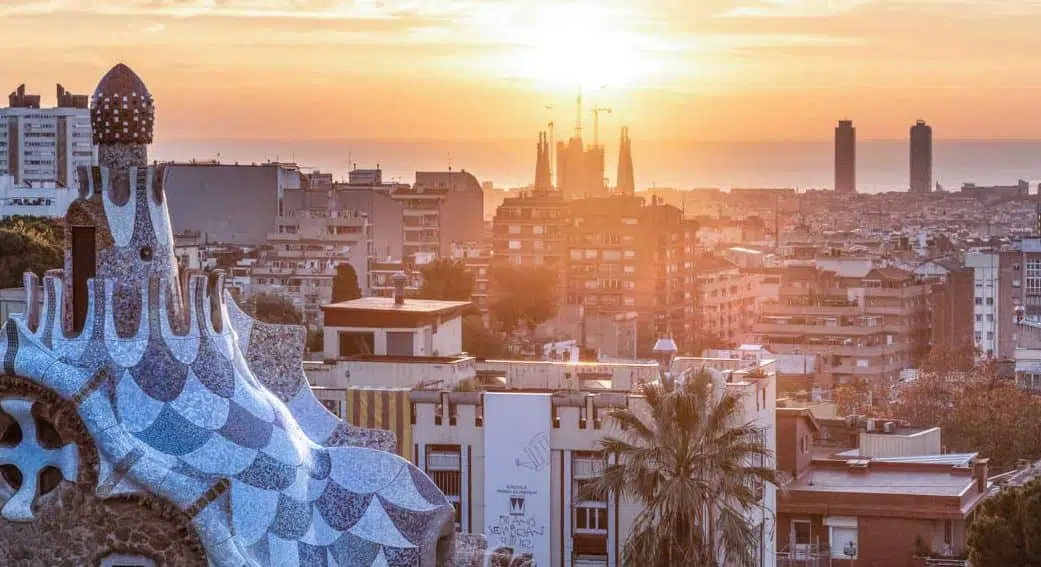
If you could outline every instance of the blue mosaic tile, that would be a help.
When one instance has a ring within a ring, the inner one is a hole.
[[[247,553],[255,565],[271,565],[268,544],[268,539],[265,537],[255,543],[247,547]]]
[[[420,512],[406,509],[396,506],[381,496],[378,496],[383,509],[399,532],[412,544],[417,546],[421,545],[431,525],[439,510],[435,509],[424,512]]]
[[[421,558],[419,549],[411,548],[404,548],[384,547],[383,550],[388,566],[393,567],[410,567],[419,565]]]
[[[373,542],[362,539],[349,533],[345,533],[340,540],[330,546],[330,552],[335,562],[341,567],[370,567],[381,550],[381,546]]]
[[[220,435],[212,435],[201,447],[180,457],[183,461],[202,472],[230,476],[236,475],[251,465],[258,454],[257,450],[238,445]]]
[[[312,458],[309,469],[309,474],[316,479],[324,479],[328,477],[331,469],[331,461],[328,449],[320,447],[316,447],[311,449]]]
[[[140,363],[129,371],[141,389],[150,396],[158,400],[165,402],[175,399],[180,393],[187,379],[188,367],[176,360],[166,347],[162,339],[158,337],[152,337]]]
[[[366,511],[373,496],[372,494],[360,494],[349,491],[333,482],[327,484],[325,491],[314,504],[324,520],[330,526],[341,531],[345,531],[353,527]]]
[[[200,349],[195,361],[192,365],[192,370],[198,380],[214,393],[225,398],[231,398],[235,389],[234,376],[231,363],[221,354],[217,350],[212,340],[205,338],[201,340]]]
[[[430,478],[417,468],[413,467],[409,467],[409,471],[412,477],[412,480],[418,492],[428,501],[434,504],[440,505],[448,503],[447,499],[437,486]]]
[[[269,528],[271,533],[288,540],[298,540],[306,533],[311,523],[311,506],[307,503],[295,500],[282,495],[279,500],[275,517]]]
[[[298,544],[299,546],[299,563],[300,567],[328,567],[328,551],[326,547],[312,546],[302,542]]]
[[[247,546],[265,537],[269,527],[275,516],[280,496],[277,492],[257,488],[241,482],[235,481],[231,485],[230,495],[232,515],[232,523],[236,534]]]
[[[282,463],[263,453],[259,453],[251,465],[236,476],[239,480],[257,488],[279,491],[287,489],[296,479],[297,468]]]
[[[224,426],[219,430],[220,434],[241,446],[256,449],[260,449],[267,445],[270,439],[273,425],[260,419],[233,401],[229,406],[228,419]]]
[[[165,407],[150,427],[135,435],[141,440],[162,453],[180,456],[194,451],[203,446],[214,432],[197,426],[187,420],[170,407]]]

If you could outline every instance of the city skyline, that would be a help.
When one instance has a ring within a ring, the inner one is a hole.
[[[552,119],[563,134],[573,127],[576,82],[584,82],[588,109],[599,102],[615,109],[603,125],[609,131],[627,125],[643,140],[822,140],[830,138],[836,118],[854,119],[860,140],[903,139],[907,125],[921,118],[942,126],[945,139],[1035,139],[1041,121],[1030,112],[1041,86],[1023,82],[1041,68],[1028,54],[1037,51],[1028,16],[1041,13],[1038,4],[1010,6],[979,0],[917,2],[815,1],[712,2],[689,6],[663,1],[637,6],[630,2],[468,2],[461,0],[381,4],[327,0],[273,0],[146,2],[135,0],[16,0],[0,7],[8,63],[0,73],[0,87],[12,90],[24,81],[32,92],[47,94],[58,81],[74,92],[87,92],[93,78],[114,60],[121,60],[148,74],[170,122],[158,132],[158,139],[215,138],[233,130],[242,139],[437,139],[525,138]],[[962,40],[968,32],[976,39],[969,46]],[[60,29],[62,37],[40,42]]]

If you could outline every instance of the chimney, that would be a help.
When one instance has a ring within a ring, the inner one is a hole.
[[[400,305],[404,304],[405,296],[405,287],[407,278],[404,272],[396,272],[392,277],[392,281],[394,289],[394,301],[395,305]]]
[[[987,489],[989,470],[989,459],[976,457],[972,464],[972,470],[976,485],[977,492],[981,494],[985,493]]]

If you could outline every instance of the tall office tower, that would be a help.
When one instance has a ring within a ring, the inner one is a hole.
[[[842,193],[856,193],[855,179],[856,159],[856,130],[851,120],[841,120],[835,130],[835,191]]]
[[[39,95],[27,94],[24,83],[9,95],[9,106],[0,110],[0,176],[10,175],[17,186],[39,187],[47,184],[75,188],[77,183],[76,167],[93,165],[94,152],[91,137],[91,126],[87,95],[75,95],[68,92],[61,85],[57,85],[57,106],[53,108],[41,108]]]
[[[922,120],[918,120],[910,130],[910,193],[929,193],[932,189],[932,129]]]
[[[635,191],[634,173],[631,152],[631,140],[629,136],[628,127],[623,127],[622,131],[619,151],[618,170],[616,181],[616,193],[624,195],[632,195]]]

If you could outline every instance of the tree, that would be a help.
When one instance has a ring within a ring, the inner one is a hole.
[[[336,303],[361,298],[361,291],[356,270],[350,263],[345,262],[337,265],[335,275],[333,281],[332,298],[332,302]]]
[[[925,373],[899,390],[899,397],[891,411],[892,415],[918,426],[941,426],[944,444],[950,451],[961,452],[977,451],[989,458],[991,468],[996,471],[1008,470],[1014,467],[1019,459],[1041,459],[1041,401],[1009,380],[999,377],[993,364],[985,363],[966,371],[955,370],[945,373]]]
[[[463,351],[473,356],[483,359],[491,359],[505,357],[506,349],[500,336],[498,336],[491,330],[486,327],[482,318],[479,314],[471,314],[463,317],[462,324],[462,345]]]
[[[772,454],[763,442],[763,429],[751,423],[737,423],[742,402],[728,392],[715,390],[710,374],[704,370],[683,381],[645,384],[641,390],[648,410],[640,413],[633,408],[615,409],[608,418],[622,429],[622,437],[606,436],[600,441],[603,452],[617,458],[586,490],[600,499],[606,494],[638,502],[641,507],[623,551],[622,564],[648,567],[754,565],[758,534],[745,518],[745,511],[759,505],[763,483],[778,484],[776,471],[763,465]]]
[[[969,561],[974,565],[998,565],[1010,567],[1023,567],[1041,564],[1041,480],[1036,479],[1020,487],[1006,486],[996,495],[987,500],[977,512],[967,534],[967,545],[969,552]]]
[[[303,325],[303,316],[288,297],[263,293],[251,295],[245,302],[243,308],[256,319],[266,323],[292,325]]]
[[[50,241],[46,235],[35,231],[21,232],[17,229],[0,228],[0,288],[19,287],[23,285],[22,279],[24,272],[33,272],[41,276],[48,270],[62,267],[64,260],[61,246]]]
[[[499,265],[492,269],[490,276],[490,284],[495,293],[490,301],[489,309],[493,319],[502,331],[511,334],[522,327],[530,333],[536,326],[554,317],[557,313],[556,296],[556,274],[545,268],[523,268],[511,265]]]
[[[438,258],[424,265],[420,269],[423,281],[418,296],[425,299],[449,300],[454,301],[469,301],[472,296],[474,281],[473,276],[462,261],[444,258]]]

